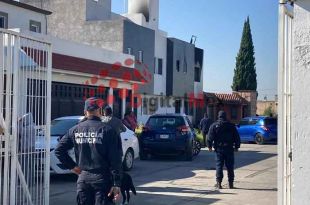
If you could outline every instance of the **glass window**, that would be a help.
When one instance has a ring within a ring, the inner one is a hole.
[[[79,121],[79,119],[70,119],[66,120],[53,120],[51,123],[51,136],[62,136],[66,134],[69,129],[76,125]]]
[[[179,73],[180,69],[180,61],[178,59],[176,62],[176,69]]]
[[[148,121],[146,125],[148,127],[152,129],[164,129],[162,128],[169,129],[174,129],[181,126],[185,125],[185,123],[183,117],[176,117],[172,116],[170,117],[151,117]]]
[[[187,63],[186,58],[184,58],[183,67],[183,72],[186,73],[187,73]]]
[[[259,119],[250,119],[249,121],[249,125],[253,125],[257,124],[258,120]]]
[[[270,125],[277,125],[277,119],[275,118],[266,118],[268,119],[264,119],[264,125],[267,125],[265,126]]]
[[[181,101],[179,100],[175,100],[175,113],[180,113],[181,109]]]
[[[7,29],[8,27],[8,14],[3,12],[0,12],[0,28],[2,28]]]
[[[189,104],[187,100],[184,100],[184,111],[186,115],[189,115]]]
[[[143,109],[142,107],[143,111],[143,114],[146,115],[148,114],[148,99],[147,98],[143,98]]]
[[[158,62],[158,74],[162,75],[163,63],[163,59],[160,59],[159,57]]]
[[[200,68],[199,67],[195,67],[195,75],[194,79],[195,77],[195,82],[200,82],[201,80],[200,81],[201,75]]]
[[[249,125],[249,120],[247,119],[242,119],[239,124],[241,126]]]
[[[37,21],[30,20],[30,31],[34,32],[41,33],[41,22],[37,22]]]

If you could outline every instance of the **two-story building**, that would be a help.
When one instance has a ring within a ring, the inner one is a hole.
[[[12,30],[34,38],[52,43],[52,111],[51,115],[52,119],[62,116],[71,115],[83,115],[83,107],[84,99],[93,95],[107,99],[105,104],[110,104],[114,109],[115,114],[120,117],[124,115],[126,107],[132,107],[131,93],[135,86],[142,84],[145,80],[141,73],[136,70],[131,62],[135,62],[135,57],[131,55],[88,45],[63,39],[50,35],[48,28],[48,19],[52,12],[24,3],[11,0],[0,0],[0,27]],[[42,52],[39,50],[36,55],[30,61],[35,64],[42,60]],[[35,49],[26,49],[20,54],[29,60],[28,56],[33,55]]]
[[[195,47],[193,43],[186,42],[175,38],[168,38],[167,33],[159,29],[158,25],[159,19],[159,0],[148,1],[146,0],[128,0],[128,13],[121,15],[116,14],[111,11],[111,0],[78,0],[54,1],[24,0],[22,1],[51,11],[54,13],[48,17],[48,33],[59,38],[73,41],[135,56],[135,67],[141,72],[146,81],[143,86],[139,86],[137,92],[142,98],[142,105],[134,109],[140,122],[145,122],[149,115],[156,113],[166,113],[182,112],[194,117],[192,121],[198,120],[203,116],[197,115],[203,112],[197,108],[192,108],[190,101],[203,99],[202,89],[203,50]],[[194,103],[200,105],[203,103]],[[134,97],[135,101],[139,101]]]

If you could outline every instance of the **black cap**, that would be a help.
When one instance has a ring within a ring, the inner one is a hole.
[[[220,119],[226,119],[226,112],[222,110],[220,112],[219,110],[218,117]]]
[[[103,107],[103,100],[99,98],[93,97],[89,98],[85,101],[84,111],[94,111]]]

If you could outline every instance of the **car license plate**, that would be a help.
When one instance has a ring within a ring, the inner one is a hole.
[[[169,135],[160,135],[160,138],[163,139],[168,139],[169,137]]]

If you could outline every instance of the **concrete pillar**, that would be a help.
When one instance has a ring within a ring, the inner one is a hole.
[[[183,113],[181,114],[185,113],[185,105],[184,107],[185,103],[185,99],[183,97],[181,100],[181,106],[180,113]]]
[[[123,117],[126,111],[126,89],[122,89],[122,115]]]
[[[114,102],[113,88],[111,87],[109,89],[108,100],[108,104],[113,110],[113,100]]]

